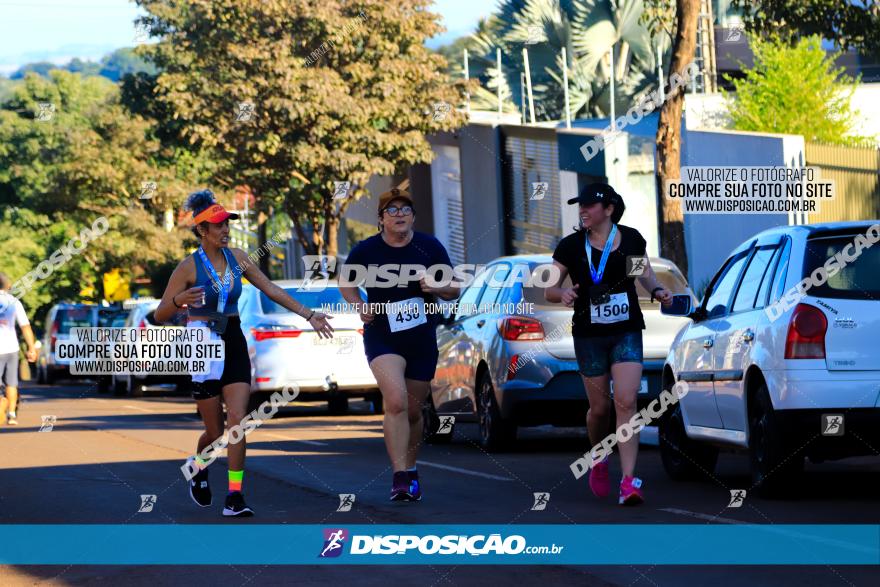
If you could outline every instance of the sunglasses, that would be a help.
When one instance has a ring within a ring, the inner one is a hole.
[[[407,216],[413,214],[413,208],[410,206],[396,207],[398,206],[390,206],[386,208],[382,211],[391,216]]]

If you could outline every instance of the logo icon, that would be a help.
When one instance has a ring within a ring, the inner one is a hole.
[[[141,494],[141,504],[138,513],[147,513],[152,511],[157,499],[157,495],[149,495]]]
[[[319,558],[333,558],[338,557],[342,554],[344,543],[348,536],[348,532],[343,529],[323,529],[324,541],[322,550],[319,555]]]
[[[140,22],[135,24],[135,31],[134,42],[139,44],[147,41],[150,35],[150,24]]]
[[[145,181],[141,183],[141,192],[139,196],[140,199],[149,199],[153,198],[156,194],[157,190],[157,182],[151,181]]]
[[[737,508],[741,507],[747,494],[747,490],[730,490],[730,501],[727,507],[730,508]]]
[[[739,42],[742,37],[744,32],[744,28],[743,24],[739,23],[734,23],[727,31],[725,42]]]
[[[355,494],[339,494],[339,498],[340,502],[336,512],[346,512],[351,511],[353,505],[355,501]]]
[[[454,428],[455,420],[455,416],[440,416],[440,422],[436,434],[443,435],[452,434]]]
[[[648,258],[647,256],[627,256],[626,261],[627,277],[637,277],[643,275],[644,272],[647,266]]]
[[[842,436],[844,433],[844,414],[822,414],[822,436]]]
[[[350,337],[340,337],[340,346],[336,354],[349,354],[352,352],[354,345],[354,337],[348,336]]]
[[[434,110],[433,117],[433,121],[442,121],[446,119],[447,114],[451,112],[451,105],[442,100],[441,102],[436,102],[432,105]]]
[[[297,289],[297,291],[324,291],[329,281],[329,275],[335,272],[337,260],[335,256],[320,255],[303,255],[304,271],[304,278],[302,283]]]
[[[36,114],[36,120],[40,122],[45,122],[50,121],[53,119],[56,109],[54,103],[46,102],[37,102],[38,110]]]
[[[347,181],[334,181],[334,191],[333,200],[339,200],[343,199],[347,196],[349,191],[351,187],[351,182]]]
[[[243,102],[239,102],[236,107],[235,120],[237,122],[249,122],[253,120],[255,116],[255,107],[253,103],[248,101]]]
[[[42,422],[40,427],[39,432],[51,432],[57,419],[55,415],[42,415],[41,418]]]
[[[549,182],[532,182],[532,194],[529,200],[543,200],[546,195],[549,188]]]
[[[533,45],[547,40],[544,34],[544,27],[541,25],[528,25],[527,30],[527,36],[526,45]]]
[[[547,505],[549,502],[550,494],[547,492],[533,492],[534,499],[534,503],[530,510],[535,511],[541,511],[545,510]]]

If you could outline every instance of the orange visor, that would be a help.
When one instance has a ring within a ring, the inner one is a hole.
[[[232,219],[234,220],[239,218],[238,214],[228,212],[221,204],[214,204],[193,217],[193,224],[198,224],[202,222],[216,223],[220,223],[227,219]]]

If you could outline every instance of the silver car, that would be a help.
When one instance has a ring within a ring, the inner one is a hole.
[[[525,285],[510,277],[527,270],[528,276],[536,266],[553,263],[550,255],[520,255],[499,258],[489,263],[459,298],[458,312],[436,328],[439,356],[436,374],[432,382],[432,401],[425,404],[426,428],[432,441],[447,440],[451,435],[430,434],[436,428],[439,415],[452,415],[462,419],[476,419],[479,423],[481,445],[487,450],[502,450],[515,440],[517,427],[542,425],[575,426],[584,425],[588,399],[577,367],[571,333],[572,308],[545,301],[543,287]],[[658,303],[650,303],[650,295],[636,282],[646,328],[643,334],[644,368],[638,406],[645,405],[660,394],[662,368],[671,343],[678,331],[688,323],[688,319],[661,315]],[[691,293],[682,274],[671,261],[652,257],[650,262],[659,280],[674,293]],[[501,311],[470,313],[467,306]],[[533,313],[516,304],[533,303]],[[570,288],[570,278],[563,285]]]
[[[363,337],[363,324],[357,312],[332,312],[333,339],[320,338],[305,319],[278,305],[262,292],[249,284],[244,284],[239,304],[242,328],[247,342],[252,370],[252,403],[256,404],[270,393],[295,384],[300,390],[298,401],[310,400],[327,401],[331,413],[345,413],[349,397],[360,396],[370,400],[375,412],[381,412],[382,404],[377,383],[364,356]],[[273,282],[312,310],[346,304],[335,281],[322,281],[305,284],[303,280],[280,280]]]

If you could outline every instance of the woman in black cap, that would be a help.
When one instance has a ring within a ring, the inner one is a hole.
[[[636,413],[636,400],[641,381],[643,356],[641,331],[645,328],[633,277],[629,277],[628,258],[644,258],[644,271],[637,279],[662,304],[670,304],[673,296],[656,278],[646,255],[646,241],[636,229],[618,224],[625,210],[623,199],[611,186],[603,183],[587,185],[569,204],[579,203],[580,229],[560,241],[553,255],[554,263],[560,271],[559,281],[545,292],[546,300],[574,307],[572,330],[576,356],[589,400],[587,427],[591,443],[596,446],[607,436],[611,397],[609,375],[614,382],[614,401],[618,428]],[[619,504],[634,505],[642,502],[641,480],[634,476],[638,447],[638,433],[619,443],[623,477],[620,484]],[[591,465],[589,479],[590,488],[598,498],[609,494],[608,455]],[[561,287],[566,275],[571,275],[572,288]]]

